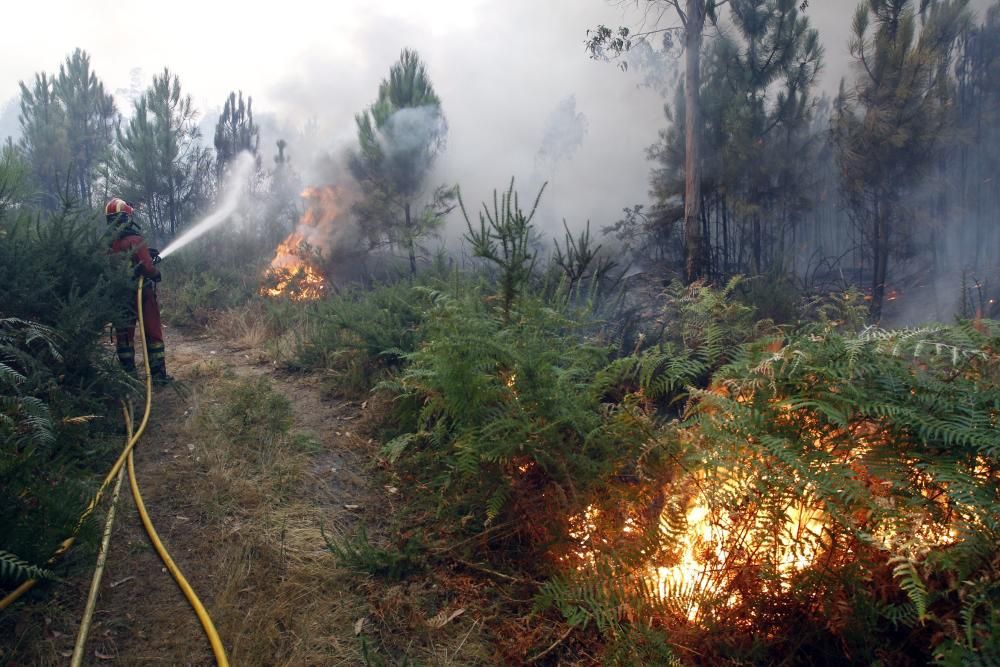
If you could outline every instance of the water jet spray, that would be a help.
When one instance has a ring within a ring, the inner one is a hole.
[[[159,255],[160,261],[185,246],[228,219],[237,209],[246,191],[245,184],[255,166],[255,159],[249,152],[243,151],[234,160],[226,180],[223,199],[220,205],[214,211],[171,242]]]

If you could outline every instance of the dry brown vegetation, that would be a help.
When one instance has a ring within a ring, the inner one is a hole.
[[[137,453],[137,468],[144,497],[163,540],[212,615],[233,665],[326,665],[391,664],[403,656],[421,663],[440,665],[494,662],[483,645],[484,622],[473,606],[481,591],[469,580],[467,595],[455,597],[464,579],[441,576],[414,577],[403,583],[385,582],[340,566],[323,539],[353,535],[362,524],[376,541],[405,490],[374,487],[368,468],[374,446],[363,432],[365,416],[358,403],[330,402],[316,377],[275,374],[271,365],[252,363],[245,333],[230,343],[210,338],[192,339],[170,331],[172,371],[184,382],[179,390],[157,390],[151,426]],[[212,664],[208,644],[188,605],[146,541],[130,498],[123,496],[87,656],[91,664]],[[71,650],[92,567],[93,552],[74,552],[66,580],[43,587],[24,605],[0,656],[11,664],[63,664]]]

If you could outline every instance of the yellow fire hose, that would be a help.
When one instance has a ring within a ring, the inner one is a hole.
[[[98,554],[98,559],[80,626],[71,660],[70,667],[80,667],[94,611],[107,558],[116,508],[124,476],[124,468],[118,473],[111,504],[107,516],[102,540]],[[128,426],[128,437],[131,438],[131,422]]]
[[[145,337],[142,307],[142,292],[145,278],[140,277],[137,292],[138,329],[143,345],[146,385],[144,413],[138,429],[133,433],[133,422],[130,410],[122,403],[128,436],[126,446],[80,518],[72,536],[63,541],[47,563],[52,564],[71,547],[81,526],[98,505],[106,488],[119,472],[127,459],[131,489],[141,520],[154,547],[196,613],[210,642],[218,667],[228,667],[229,663],[220,638],[208,613],[158,537],[147,512],[138,486],[134,468],[134,447],[144,431],[150,417],[152,388],[147,342]],[[19,598],[37,583],[37,578],[26,581],[0,601],[0,610],[4,609]],[[75,664],[79,664],[76,653],[82,658],[82,645],[86,639],[85,626],[89,626],[89,619],[93,604],[88,598],[88,610],[85,614],[74,655]],[[95,575],[95,587],[99,581],[99,572],[104,571],[101,557],[106,556],[106,541],[99,555],[98,571]],[[110,539],[110,519],[106,531],[105,540]],[[96,590],[92,596],[96,601]]]

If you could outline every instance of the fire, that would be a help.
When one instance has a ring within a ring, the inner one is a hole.
[[[308,205],[295,230],[276,248],[274,256],[266,275],[275,285],[261,287],[261,294],[274,297],[285,296],[301,301],[320,299],[325,293],[329,283],[320,266],[321,255],[329,250],[338,233],[337,222],[343,211],[343,194],[338,186],[306,187],[301,196],[308,201]]]
[[[734,585],[744,572],[753,567],[755,559],[776,564],[778,579],[776,591],[785,590],[794,575],[812,565],[821,551],[825,540],[823,511],[802,500],[789,501],[776,528],[770,518],[752,507],[738,511],[714,509],[705,493],[698,493],[690,502],[685,515],[686,529],[672,550],[677,556],[676,562],[669,565],[650,563],[644,576],[661,599],[671,598],[680,604],[689,621],[698,622],[702,610],[694,600],[713,599],[719,606],[732,607],[742,600]],[[668,517],[662,516],[660,525],[666,525]],[[761,589],[767,591],[769,584],[762,582]]]
[[[790,591],[796,578],[830,557],[838,548],[832,535],[838,529],[815,488],[806,482],[784,491],[779,503],[760,501],[758,481],[748,467],[736,466],[731,470],[717,467],[688,472],[686,476],[662,487],[654,528],[660,538],[640,552],[645,558],[631,573],[648,591],[666,603],[678,616],[696,624],[719,618],[717,613],[740,608],[753,595],[775,596]],[[900,516],[898,525],[886,520],[866,527],[867,517],[855,517],[862,528],[870,533],[871,545],[889,555],[903,551],[914,557],[959,540],[954,520],[963,510],[962,504],[946,496],[932,479],[919,478],[915,482],[924,496],[938,504],[940,518],[914,511]],[[877,501],[892,506],[892,483],[876,478],[866,465],[867,457],[885,436],[877,423],[865,419],[840,429],[821,431],[818,419],[804,411],[783,410],[778,419],[803,423],[805,436],[812,438],[815,449],[826,451],[832,458],[817,465],[824,469],[832,465],[847,465]],[[614,501],[606,506],[588,505],[584,511],[569,518],[570,549],[561,560],[580,572],[588,571],[600,562],[602,552],[612,553],[624,542],[642,537],[638,514],[614,507]],[[985,460],[972,468],[971,474],[987,474]],[[747,449],[747,458],[756,455]]]
[[[714,507],[708,493],[696,492],[688,501],[680,534],[669,524],[678,507],[669,503],[660,511],[659,526],[663,549],[647,555],[647,560],[635,573],[649,591],[692,623],[700,623],[708,611],[700,607],[698,600],[711,600],[715,609],[734,608],[742,602],[749,579],[764,562],[774,564],[776,578],[764,577],[755,585],[761,593],[780,593],[787,590],[793,577],[813,565],[828,544],[825,514],[811,498],[790,499],[775,527],[771,517],[753,506],[736,509]],[[614,549],[618,539],[613,532],[618,531],[622,539],[640,538],[639,521],[629,515],[618,521],[592,504],[580,514],[570,518],[569,534],[575,544],[563,560],[582,572],[594,567],[605,549]],[[734,493],[743,485],[732,479],[724,483]],[[709,484],[715,481],[700,475],[699,483]]]
[[[277,247],[275,257],[268,270],[268,276],[277,282],[274,287],[261,287],[262,295],[274,297],[287,296],[294,300],[314,300],[322,297],[326,288],[326,280],[318,270],[303,258],[300,253],[309,251],[300,239],[296,239],[299,232],[295,232]]]

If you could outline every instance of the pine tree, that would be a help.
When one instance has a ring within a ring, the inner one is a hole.
[[[68,141],[65,111],[56,94],[54,79],[45,73],[37,73],[31,88],[21,81],[20,121],[22,133],[20,147],[30,168],[35,185],[41,192],[51,195],[57,195],[65,190],[70,152]],[[45,205],[54,208],[56,199],[48,198]]]
[[[55,90],[64,108],[71,172],[69,186],[80,201],[87,205],[95,205],[100,197],[95,198],[93,188],[100,166],[109,158],[115,136],[115,130],[118,120],[113,97],[105,91],[104,85],[90,68],[90,55],[77,48],[60,67],[59,75],[55,80]]]
[[[949,126],[948,109],[951,87],[948,71],[956,38],[968,22],[967,0],[923,0],[917,9],[913,0],[870,0],[859,5],[855,13],[850,48],[860,73],[852,90],[843,85],[837,101],[834,131],[843,178],[841,190],[854,220],[864,232],[864,241],[871,259],[871,318],[877,322],[881,317],[892,247],[913,232],[912,217],[907,205],[907,194],[922,183]]]
[[[701,91],[702,179],[702,209],[700,220],[705,276],[719,281],[736,272],[777,272],[784,268],[786,237],[795,225],[795,215],[808,208],[806,161],[816,137],[810,126],[814,102],[810,94],[823,59],[818,37],[793,0],[735,0],[730,4],[735,31],[718,37],[704,53]],[[670,119],[674,122],[650,153],[656,164],[653,174],[653,191],[656,202],[653,213],[653,227],[666,236],[683,219],[686,184],[686,136],[688,95],[678,93]]]
[[[216,125],[214,141],[216,152],[216,179],[220,185],[227,166],[240,152],[247,151],[255,157],[259,169],[261,160],[258,154],[259,138],[259,129],[254,123],[252,107],[252,97],[248,96],[245,103],[241,90],[237,96],[236,92],[231,92],[224,105],[223,111]]]
[[[730,0],[649,0],[649,4],[665,6],[659,17],[671,9],[681,23],[681,28],[656,28],[650,31],[631,34],[628,28],[619,28],[616,33],[602,25],[590,35],[587,45],[592,56],[600,57],[606,49],[616,54],[629,50],[634,40],[644,40],[653,34],[662,33],[668,45],[672,45],[672,34],[677,31],[682,35],[685,54],[685,70],[683,88],[685,114],[684,119],[684,190],[683,205],[684,273],[686,281],[690,283],[705,277],[708,269],[706,258],[702,220],[702,165],[701,102],[700,98],[702,69],[701,62],[703,35],[707,19],[716,24],[718,10]]]
[[[944,191],[951,197],[949,208],[959,214],[955,218],[967,223],[958,235],[950,234],[965,261],[977,272],[988,270],[990,261],[1000,255],[1000,229],[996,224],[996,212],[1000,210],[1000,190],[989,185],[1000,169],[1000,0],[997,0],[988,10],[981,24],[963,31],[959,38],[955,67],[956,87],[954,118],[957,128],[957,149],[949,158]]]
[[[371,246],[385,245],[402,247],[407,253],[411,273],[416,273],[416,251],[419,240],[431,233],[443,222],[444,216],[454,208],[454,189],[439,187],[429,195],[425,194],[426,179],[437,156],[444,147],[447,127],[440,100],[417,53],[404,48],[398,62],[391,67],[389,76],[381,82],[377,99],[369,108],[356,115],[359,149],[350,159],[350,170],[361,185],[364,198],[354,209]],[[422,210],[416,210],[422,201]]]
[[[276,143],[277,152],[273,158],[274,166],[271,172],[268,192],[270,213],[270,218],[280,223],[279,228],[285,233],[291,231],[297,221],[299,212],[296,205],[301,187],[299,177],[291,164],[291,158],[286,149],[288,145],[284,139],[279,139]]]
[[[209,194],[211,172],[211,153],[199,144],[200,133],[197,124],[197,114],[189,96],[182,95],[179,78],[165,69],[160,75],[154,76],[152,84],[134,105],[134,112],[124,130],[118,133],[119,149],[115,157],[115,170],[120,194],[144,201],[144,211],[155,230],[173,236],[182,224],[188,221]]]

